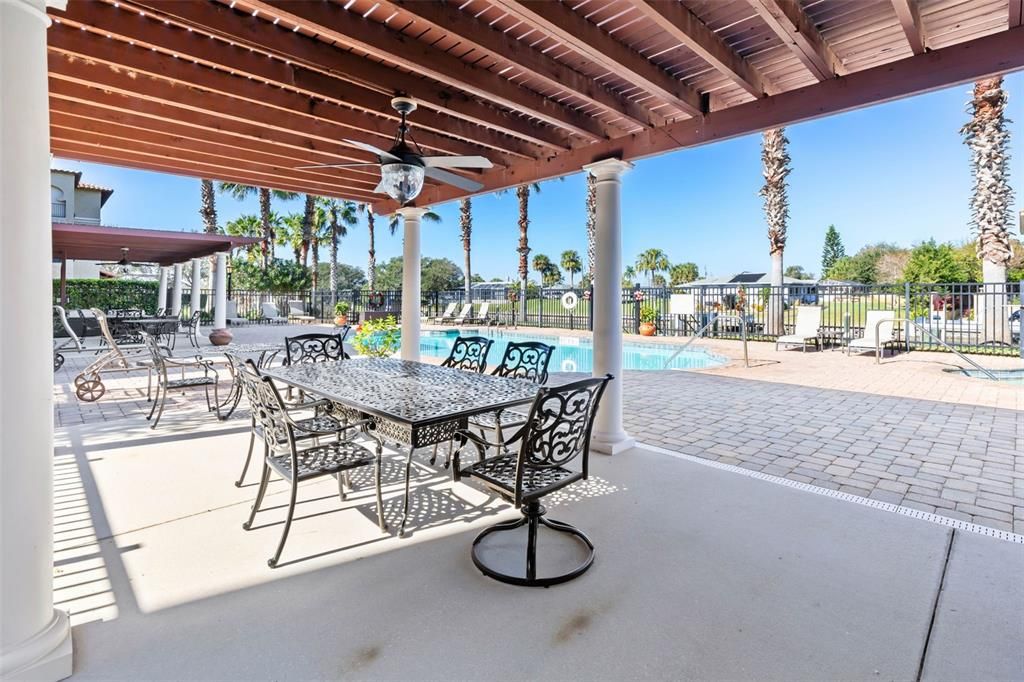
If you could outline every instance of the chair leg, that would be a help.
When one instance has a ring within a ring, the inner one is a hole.
[[[254,449],[255,437],[255,421],[254,418],[251,422],[250,442],[247,454],[240,477],[235,483],[235,487],[241,487],[243,483],[251,458]]]
[[[382,445],[378,443],[376,449],[374,466],[375,472],[375,488],[377,507],[378,525],[381,532],[387,532],[388,528],[384,518],[384,514],[382,492]]]
[[[159,403],[159,407],[155,418],[151,424],[150,428],[155,429],[162,415],[167,397],[168,393],[167,389],[165,388],[160,394]]]
[[[341,501],[346,501],[347,497],[345,489],[344,476],[342,472],[336,474],[338,484],[339,496]]]
[[[270,469],[265,463],[263,469],[261,476],[260,486],[254,503],[248,521],[244,522],[242,526],[244,530],[250,530],[252,526],[255,516],[258,511],[264,497],[269,479]]]
[[[528,517],[527,552],[526,557],[526,577],[528,581],[536,581],[536,547],[537,537],[538,517],[531,513]]]
[[[297,496],[298,481],[292,479],[289,505],[286,519],[281,538],[277,549],[273,557],[268,560],[268,566],[272,568],[276,567],[290,531],[290,527],[292,522]]]
[[[147,401],[152,401],[152,370],[150,367],[147,371]]]
[[[156,409],[158,400],[150,400],[152,403],[150,411],[146,418],[147,420],[151,420]],[[157,393],[156,398],[158,399],[160,394],[160,387],[158,383],[157,389]]]
[[[405,527],[409,510],[410,486],[411,466],[414,448],[410,445],[406,461],[405,472],[405,483],[404,494],[403,513],[399,531],[399,537],[404,536],[405,532]]]

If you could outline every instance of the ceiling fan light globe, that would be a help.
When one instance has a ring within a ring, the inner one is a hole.
[[[423,187],[425,175],[425,168],[419,165],[403,163],[386,163],[381,166],[381,190],[401,205],[413,200],[419,195]]]

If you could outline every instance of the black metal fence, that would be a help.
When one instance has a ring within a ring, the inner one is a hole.
[[[821,306],[821,331],[826,340],[837,343],[864,335],[868,310],[889,311],[897,318],[912,321],[898,323],[899,340],[907,349],[948,350],[950,346],[962,352],[1006,355],[1021,354],[1022,282],[1002,284],[967,283],[867,285],[825,284],[783,286],[731,285],[676,287],[636,287],[622,291],[623,331],[636,334],[646,313],[654,319],[659,335],[686,336],[700,333],[713,338],[740,338],[744,330],[750,339],[770,341],[781,335],[794,333],[799,306]],[[263,304],[271,304],[285,318],[293,307],[326,323],[334,318],[334,302],[348,302],[350,322],[401,313],[401,290],[369,292],[365,290],[269,292],[233,290],[231,294],[238,316],[255,322],[264,318]],[[504,324],[586,331],[594,328],[590,289],[529,287],[525,301],[504,299],[474,300],[473,316],[479,317],[485,304],[488,318]],[[70,307],[155,307],[156,293],[153,283],[124,284],[115,292],[97,283],[85,283],[73,289],[69,286]],[[435,320],[450,310],[457,314],[465,305],[464,289],[422,293],[421,302],[422,317]],[[201,290],[201,306],[205,322],[212,320],[213,291]],[[189,315],[190,292],[183,293],[183,311]]]

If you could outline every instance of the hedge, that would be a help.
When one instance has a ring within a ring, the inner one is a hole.
[[[68,279],[67,284],[68,302],[66,307],[70,309],[97,308],[105,311],[111,309],[141,308],[150,313],[154,313],[157,305],[159,283],[151,281],[135,281],[112,279]],[[53,303],[60,304],[60,281],[56,279],[53,282]]]

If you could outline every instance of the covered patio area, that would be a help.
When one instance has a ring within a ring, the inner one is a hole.
[[[482,676],[513,669],[536,677],[877,678],[1019,677],[1020,546],[836,502],[645,451],[623,425],[621,191],[631,165],[646,156],[692,147],[1024,68],[1022,0],[870,0],[852,12],[843,0],[735,0],[723,2],[473,0],[469,2],[215,0],[200,2],[8,0],[0,4],[0,98],[19,105],[0,109],[0,291],[10,323],[0,328],[3,604],[0,676],[32,679],[178,677]],[[594,533],[602,562],[586,578],[553,590],[526,592],[482,580],[466,559],[466,529],[512,511],[471,488],[422,498],[423,529],[406,540],[374,533],[364,494],[355,494],[341,512],[310,507],[291,549],[322,555],[267,575],[259,533],[231,532],[252,493],[225,484],[248,435],[230,422],[197,429],[182,422],[157,435],[125,420],[53,433],[48,262],[52,253],[46,179],[50,152],[77,159],[352,199],[404,220],[402,359],[420,359],[420,218],[430,205],[578,172],[597,178],[593,375],[614,374],[594,424],[593,448],[605,454],[563,510]],[[54,559],[75,599],[110,594],[106,620],[72,629],[52,590]],[[409,147],[378,148],[404,139],[406,118],[390,108],[393,95],[415,100]],[[342,515],[346,532],[338,544],[333,530]],[[482,158],[466,169],[453,157]],[[55,447],[59,486],[52,492]],[[443,158],[426,172],[426,156]]]

